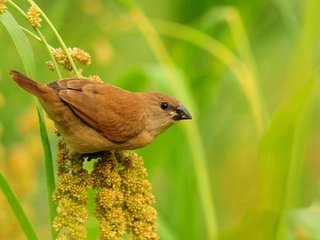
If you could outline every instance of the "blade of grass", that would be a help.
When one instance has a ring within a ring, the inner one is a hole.
[[[28,34],[35,39],[43,44],[47,50],[51,58],[54,65],[54,67],[57,73],[59,78],[62,78],[62,76],[55,58],[54,57],[52,51],[54,48],[48,44],[48,43],[39,29],[40,28],[35,28],[33,29],[37,32],[38,36],[37,36],[27,29],[21,26],[20,27],[24,32]],[[23,16],[27,19],[27,14],[15,3],[14,2],[9,0],[8,2]]]
[[[21,58],[26,71],[29,76],[34,79],[37,79],[36,74],[36,67],[33,52],[30,44],[27,37],[14,18],[9,12],[7,12],[0,15],[0,20],[6,28],[10,35],[16,47]],[[47,183],[48,200],[49,204],[51,226],[56,214],[56,208],[52,198],[53,192],[55,188],[55,184],[53,167],[53,163],[52,159],[50,146],[48,138],[44,120],[40,104],[37,100],[36,106],[37,104],[38,115],[39,119],[41,136],[45,158],[45,163]],[[56,231],[51,227],[52,236],[55,240]]]
[[[187,83],[176,75],[177,69],[159,36],[148,19],[144,15],[142,11],[137,7],[135,5],[134,1],[128,0],[118,0],[117,2],[125,9],[145,39],[153,53],[159,62],[165,75],[166,83],[172,90],[175,95],[191,109],[191,112],[196,112],[195,105],[192,95],[189,90]],[[186,125],[184,129],[187,137],[193,162],[196,179],[198,186],[206,227],[207,235],[207,239],[216,239],[218,235],[218,230],[214,202],[212,196],[210,182],[206,164],[207,161],[199,129],[199,124],[195,117],[190,124]]]
[[[47,133],[47,131],[44,119],[42,108],[39,102],[37,100],[37,109],[38,117],[40,128],[41,139],[45,157],[46,175],[46,180],[48,196],[49,206],[51,224],[51,226],[56,216],[56,207],[52,197],[55,189],[55,181],[53,163],[52,158],[51,149]],[[52,232],[52,236],[54,240],[56,236],[56,231],[52,228],[51,227]]]
[[[12,190],[9,184],[0,171],[0,187],[6,198],[11,207],[11,208],[20,224],[20,225],[24,232],[26,236],[29,240],[37,240],[39,239],[30,221],[26,215],[18,199]]]
[[[276,239],[281,229],[281,218],[288,208],[292,206],[293,198],[288,201],[288,197],[294,197],[292,193],[296,189],[292,189],[300,186],[294,185],[294,177],[299,178],[299,172],[292,171],[292,167],[296,167],[297,159],[304,155],[304,148],[296,146],[296,137],[302,137],[302,133],[299,125],[305,121],[305,117],[311,120],[311,116],[304,116],[309,112],[305,110],[310,107],[310,102],[314,88],[314,81],[310,81],[292,96],[274,113],[269,126],[262,137],[260,145],[259,158],[257,173],[258,179],[256,189],[259,190],[254,209],[247,209],[252,214],[246,216],[242,223],[249,225],[241,227],[244,235],[241,239],[259,239],[263,240]]]
[[[68,49],[62,38],[50,20],[38,5],[32,0],[28,0],[29,4],[37,8],[43,18],[47,23],[58,40],[68,59],[76,76],[79,78],[83,77],[82,76],[78,69],[77,69]],[[44,40],[43,38],[42,40]],[[41,35],[40,36],[41,38]]]
[[[19,26],[19,25],[9,11],[6,12],[0,15],[0,20],[6,28],[14,43],[20,56],[28,76],[33,77],[31,78],[36,79],[36,66],[35,64],[33,52],[27,37],[25,35],[21,30]]]
[[[245,63],[240,60],[225,46],[221,43],[215,39],[204,33],[194,28],[184,25],[167,21],[157,21],[156,24],[157,30],[162,34],[186,41],[191,43],[206,51],[218,59],[227,66],[237,79],[241,87],[246,98],[248,99],[256,125],[258,136],[262,134],[265,124],[265,119],[264,108],[260,98],[258,89],[256,83],[256,79],[254,75]]]
[[[257,69],[253,54],[252,53],[248,37],[241,17],[239,11],[235,7],[229,6],[223,6],[219,7],[215,6],[207,11],[197,22],[197,26],[204,30],[206,30],[215,26],[221,21],[227,23],[235,46],[240,59],[246,64],[253,73],[256,79],[256,69]]]
[[[316,53],[315,49],[317,49],[319,42],[318,44],[319,29],[317,24],[315,24],[319,22],[319,14],[318,10],[320,7],[320,1],[316,0],[310,0],[306,1],[302,1],[301,8],[301,26],[298,30],[296,34],[296,39],[295,49],[293,49],[293,54],[290,60],[287,71],[286,84],[285,90],[287,94],[289,94],[300,88],[300,84],[303,79],[306,82],[309,78],[313,76],[315,69],[317,69],[319,62]]]
[[[315,87],[311,90],[305,105],[301,112],[296,124],[295,128],[295,132],[293,138],[291,155],[290,162],[288,168],[288,174],[286,180],[286,188],[285,195],[283,200],[285,204],[284,209],[281,214],[276,238],[277,240],[288,239],[288,223],[291,219],[289,213],[296,211],[295,209],[304,206],[303,195],[304,190],[306,186],[306,180],[304,179],[307,169],[306,159],[305,155],[308,150],[309,142],[310,144],[312,124],[314,124],[314,114],[316,98],[316,93],[319,91],[318,84],[315,84]],[[318,81],[319,79],[315,80]]]

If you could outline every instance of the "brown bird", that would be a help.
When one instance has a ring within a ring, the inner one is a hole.
[[[127,150],[140,148],[150,143],[160,134],[177,121],[192,118],[187,109],[178,101],[174,98],[165,94],[153,92],[143,92],[135,93],[127,91],[109,84],[105,84],[94,80],[82,78],[70,78],[53,81],[47,85],[36,82],[21,73],[11,70],[10,74],[13,80],[22,88],[39,98],[40,102],[50,119],[54,121],[56,127],[69,147],[71,156],[77,156],[87,153],[93,153],[108,150]]]

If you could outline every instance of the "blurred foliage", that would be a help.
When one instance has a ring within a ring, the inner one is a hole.
[[[193,1],[158,1],[136,0],[138,6],[160,35],[169,55],[174,74],[187,88],[187,101],[194,104],[192,113],[199,129],[214,206],[220,239],[320,239],[319,225],[320,167],[319,89],[317,68],[320,56],[319,43],[320,0],[293,0],[245,1],[241,0]],[[118,2],[127,1],[75,0],[56,1],[38,0],[38,4],[51,19],[69,47],[80,47],[91,54],[93,64],[85,70],[85,75],[97,74],[106,82],[134,91],[164,91],[172,94],[172,90],[165,83],[167,62],[162,61],[136,24],[129,10],[124,10]],[[14,45],[5,28],[0,25],[0,169],[9,180],[40,235],[41,239],[49,239],[50,233],[43,158],[34,102],[30,95],[22,91],[8,78],[9,69],[24,70]],[[157,201],[156,207],[159,215],[159,232],[163,239],[207,239],[206,212],[203,208],[199,190],[199,177],[196,172],[189,140],[192,123],[187,122],[176,125],[160,136],[153,144],[137,151],[144,159]],[[4,198],[0,193],[0,239],[25,239]],[[31,39],[36,58],[37,74],[41,82],[48,82],[57,78],[56,73],[48,71],[45,63],[49,57],[41,44]],[[88,220],[89,239],[96,239],[98,228],[95,220]],[[44,27],[43,33],[52,46],[58,45],[51,32]],[[56,141],[52,124],[48,121],[52,147],[55,152]],[[22,23],[26,22],[12,8],[12,13]],[[26,11],[29,7],[26,1],[21,1],[21,5]],[[257,128],[257,116],[261,117],[261,129]],[[180,28],[173,28],[172,22],[182,24]],[[214,48],[215,40],[221,44]],[[205,35],[199,38],[199,32]]]

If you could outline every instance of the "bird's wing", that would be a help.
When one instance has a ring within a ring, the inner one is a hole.
[[[61,99],[66,102],[78,117],[91,127],[100,132],[107,138],[115,142],[124,142],[140,134],[144,128],[144,123],[143,104],[135,94],[110,85],[102,84],[85,79],[67,79],[65,80],[60,80],[56,82],[60,89],[57,91]]]

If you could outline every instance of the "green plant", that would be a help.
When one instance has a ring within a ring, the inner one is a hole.
[[[103,78],[125,88],[138,91],[159,89],[176,96],[190,107],[194,120],[170,131],[158,138],[156,143],[137,151],[144,158],[157,202],[155,206],[158,213],[158,231],[161,239],[231,239],[318,239],[320,235],[317,226],[319,222],[319,126],[319,86],[318,81],[319,43],[319,0],[295,1],[286,0],[276,1],[228,1],[229,6],[224,6],[225,1],[164,1],[156,2],[123,0],[117,1],[80,0],[76,5],[70,1],[57,1],[41,8],[54,20],[59,32],[74,32],[68,41],[75,41],[91,50],[95,61],[88,71],[99,72]],[[22,108],[7,104],[15,102],[11,95],[18,95],[7,86],[6,74],[0,70],[1,92],[7,103],[1,110],[0,119],[6,128],[14,128],[10,117]],[[89,191],[88,221],[86,226],[88,231],[88,239],[96,239],[99,224],[94,216],[94,192]],[[1,61],[1,68],[10,68],[18,62],[9,59],[16,54],[9,50],[8,63]],[[15,139],[6,130],[3,134],[5,151]],[[40,42],[44,42],[41,36],[24,28],[23,32]],[[53,34],[44,28],[39,28],[51,44]],[[102,189],[108,197],[113,196],[108,190]],[[57,69],[52,59],[48,66]],[[0,37],[7,44],[5,35],[0,32]],[[26,65],[36,65],[26,58]],[[118,199],[117,207],[124,202]],[[7,50],[0,44],[0,51]],[[115,223],[122,230],[124,225]],[[55,49],[45,44],[46,49]],[[62,61],[69,57],[63,54]],[[41,24],[47,26],[44,18]],[[36,63],[44,62],[37,58]]]

